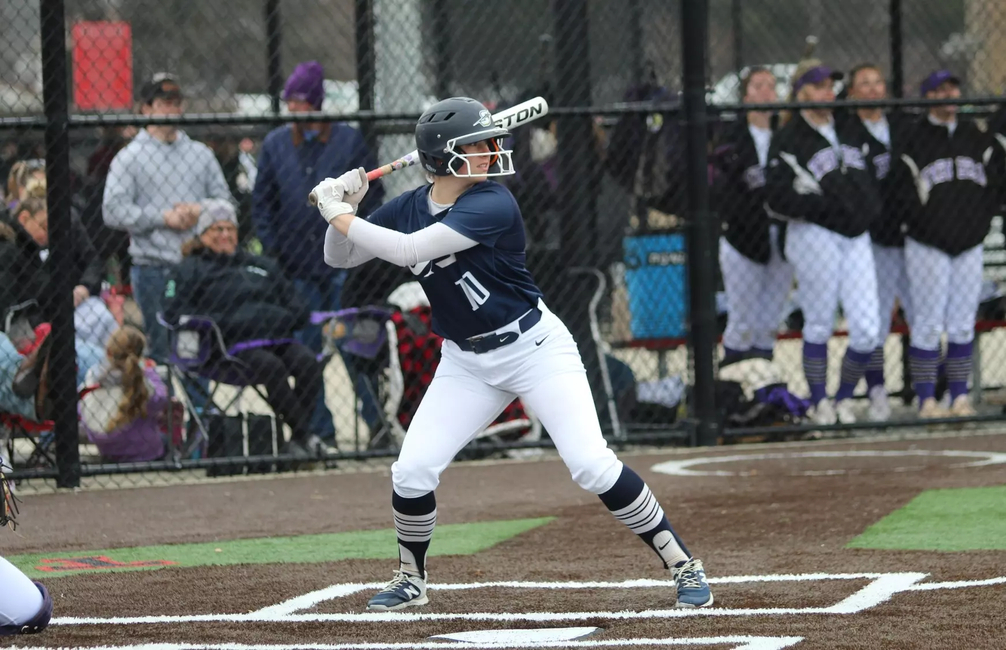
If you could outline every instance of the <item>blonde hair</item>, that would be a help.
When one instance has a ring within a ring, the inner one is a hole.
[[[31,196],[23,201],[17,202],[11,212],[15,218],[23,212],[28,212],[32,217],[42,212],[47,211],[47,204],[43,194],[43,197]]]
[[[109,338],[106,351],[112,368],[122,372],[122,382],[123,396],[119,404],[117,413],[108,424],[108,430],[112,431],[133,421],[147,416],[147,406],[149,394],[142,365],[142,356],[146,341],[144,334],[134,327],[126,325],[115,331]]]
[[[45,170],[44,163],[36,160],[22,160],[13,164],[7,177],[7,195],[13,199],[19,199],[22,188],[26,190],[29,197],[45,198],[46,188],[46,180],[34,178],[36,172]]]

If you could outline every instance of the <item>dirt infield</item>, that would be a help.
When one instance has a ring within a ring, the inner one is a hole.
[[[578,490],[559,461],[454,466],[445,473],[438,495],[440,523],[452,523],[556,515],[556,520],[474,556],[432,558],[430,606],[405,613],[369,614],[362,611],[373,587],[326,588],[386,581],[394,567],[388,561],[360,560],[329,563],[199,568],[52,577],[46,581],[56,599],[56,623],[41,636],[17,638],[19,647],[133,646],[140,643],[290,645],[399,644],[386,647],[416,647],[432,635],[473,630],[591,626],[601,629],[579,644],[637,646],[673,645],[724,648],[1005,648],[1001,619],[1006,607],[1006,551],[948,553],[846,549],[846,543],[926,489],[1006,485],[1006,464],[973,465],[982,459],[962,452],[1006,452],[1006,434],[880,442],[852,441],[705,449],[623,457],[645,478],[695,555],[704,558],[717,600],[712,610],[674,610],[671,588],[659,582],[625,583],[636,580],[667,581],[654,555],[608,514],[594,496]],[[389,528],[390,480],[385,472],[42,496],[28,499],[19,536],[3,536],[3,554],[56,551]],[[688,476],[661,474],[651,468],[669,461]],[[688,463],[705,457],[734,458],[715,462]]]

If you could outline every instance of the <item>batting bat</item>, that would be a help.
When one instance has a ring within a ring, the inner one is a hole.
[[[497,113],[493,117],[494,124],[509,129],[518,127],[542,117],[548,113],[548,105],[545,99],[539,96],[521,103]],[[415,150],[399,158],[376,169],[367,172],[368,181],[373,181],[395,171],[409,167],[419,162],[419,152]],[[317,195],[312,191],[308,196],[309,205],[317,206]]]

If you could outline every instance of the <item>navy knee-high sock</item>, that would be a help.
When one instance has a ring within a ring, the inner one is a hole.
[[[622,471],[614,486],[598,496],[612,514],[656,552],[668,568],[679,565],[688,560],[691,556],[684,544],[671,527],[661,507],[652,493],[643,480],[628,466],[623,465]]]
[[[392,502],[400,555],[400,569],[406,573],[426,578],[425,559],[436,522],[437,509],[434,491],[417,498],[405,498],[394,492]]]

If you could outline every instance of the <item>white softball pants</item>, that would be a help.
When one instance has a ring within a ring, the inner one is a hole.
[[[804,342],[825,344],[833,334],[837,306],[841,304],[848,326],[850,347],[857,352],[871,353],[881,340],[876,275],[870,238],[868,232],[853,238],[846,237],[815,224],[793,222],[788,225],[785,248],[787,258],[794,267],[798,284],[798,296],[805,322],[803,333]]]
[[[40,591],[27,576],[4,558],[0,556],[0,625],[22,625],[28,622],[38,614],[42,607],[43,599]]]
[[[459,451],[495,420],[505,407],[517,396],[539,418],[577,484],[596,495],[605,492],[615,484],[623,467],[603,438],[582,361],[574,339],[560,320],[541,303],[542,319],[513,343],[484,354],[463,351],[453,342],[444,340],[440,364],[408,430],[398,458],[391,468],[395,493],[406,498],[416,498],[436,489],[440,475]],[[518,331],[516,321],[496,332]]]
[[[900,302],[905,314],[906,321],[911,324],[913,320],[913,315],[907,271],[906,272],[904,248],[899,247],[890,247],[873,244],[874,263],[876,272],[880,325],[881,344],[890,330],[891,316],[896,298]]]
[[[778,247],[777,226],[771,226],[771,254],[767,264],[759,264],[740,253],[724,238],[720,239],[719,255],[728,309],[727,325],[723,337],[724,347],[739,351],[748,351],[753,348],[770,350],[774,347],[786,300],[792,287],[793,268],[782,256]]]
[[[955,256],[908,238],[905,245],[905,261],[914,313],[914,319],[911,323],[911,344],[919,349],[934,351],[940,349],[941,335],[946,331],[949,343],[964,344],[973,341],[983,277],[982,245],[977,246]]]

